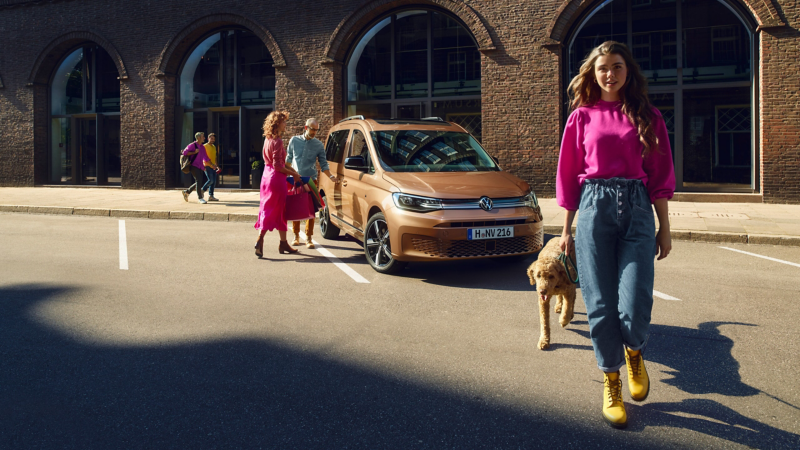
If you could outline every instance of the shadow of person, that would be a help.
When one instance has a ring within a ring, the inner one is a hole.
[[[710,394],[714,393],[729,396],[751,396],[762,392],[742,382],[739,372],[740,365],[732,355],[733,340],[721,334],[719,326],[726,325],[757,326],[752,324],[729,322],[706,322],[698,325],[697,329],[656,324],[650,326],[650,336],[644,353],[646,362],[652,362],[669,367],[664,373],[673,376],[663,382],[688,393],[695,394]],[[569,327],[568,330],[590,339],[590,332]]]
[[[732,355],[734,341],[721,333],[719,327],[723,325],[756,326],[752,324],[729,322],[705,322],[698,325],[698,330],[664,325],[651,325],[650,336],[645,353],[645,359],[674,369],[663,373],[673,376],[663,382],[690,394],[709,394],[714,393],[729,396],[750,396],[758,394],[760,391],[742,382],[739,372],[740,365]]]
[[[668,427],[691,430],[752,448],[800,448],[800,435],[782,430],[751,419],[728,407],[710,399],[686,399],[680,402],[668,403],[652,403],[641,405],[626,402],[626,408],[630,417],[637,419],[629,421],[629,431],[641,431],[648,427]]]

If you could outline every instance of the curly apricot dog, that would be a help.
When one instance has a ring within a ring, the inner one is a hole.
[[[562,327],[566,327],[573,318],[573,312],[576,295],[576,286],[567,276],[567,272],[564,266],[558,258],[561,252],[558,238],[552,238],[540,252],[537,260],[530,265],[527,271],[531,286],[535,284],[539,295],[540,323],[540,338],[537,346],[542,350],[548,349],[550,344],[549,307],[551,297],[556,296],[555,312],[561,314],[559,322]],[[570,273],[574,279],[576,274],[571,269]],[[571,255],[575,261],[574,248]]]

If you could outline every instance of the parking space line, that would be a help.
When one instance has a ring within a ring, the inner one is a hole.
[[[764,259],[785,264],[797,267],[800,267],[800,264],[795,263],[782,260],[761,255],[740,250],[732,248],[724,247],[720,246],[720,248],[740,253],[747,255]]]
[[[671,296],[660,292],[659,291],[653,290],[653,296],[658,297],[665,300],[676,301],[682,301],[679,299]]]
[[[119,258],[120,270],[128,270],[128,263],[126,231],[125,222],[124,220],[119,220]]]
[[[317,242],[312,240],[317,251],[331,261],[336,266],[358,283],[370,284],[370,282],[346,264]],[[303,239],[307,242],[308,238],[302,231],[300,234]]]

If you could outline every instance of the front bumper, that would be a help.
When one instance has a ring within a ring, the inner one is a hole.
[[[399,261],[458,260],[528,254],[537,252],[543,247],[543,226],[541,213],[538,208],[521,207],[497,209],[489,211],[477,210],[443,210],[426,213],[416,213],[392,207],[385,211],[392,242],[392,255]],[[467,240],[467,231],[470,227],[513,226],[515,237],[486,240]]]

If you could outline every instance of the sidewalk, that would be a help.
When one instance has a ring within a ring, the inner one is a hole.
[[[0,188],[0,212],[104,216],[116,217],[255,222],[259,204],[259,193],[255,191],[233,191],[217,190],[218,201],[203,205],[198,203],[196,194],[189,195],[189,203],[184,202],[180,191],[130,190],[115,188]],[[800,205],[788,205],[753,203],[704,203],[671,201],[670,206],[670,223],[674,239],[713,242],[730,242],[800,246]],[[565,213],[556,203],[555,199],[540,199],[546,233],[560,234]]]

